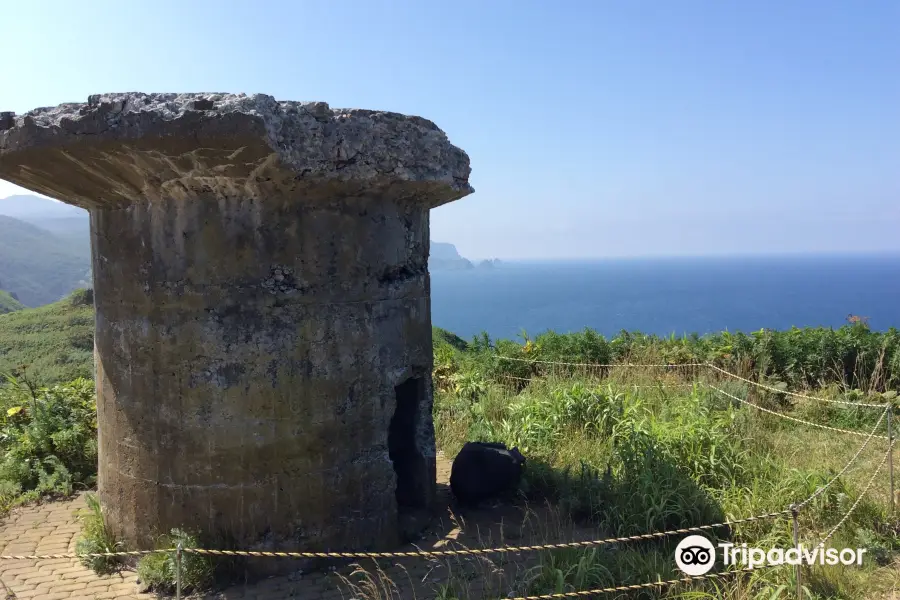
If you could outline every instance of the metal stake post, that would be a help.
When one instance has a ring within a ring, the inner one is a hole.
[[[889,448],[888,453],[889,476],[890,482],[890,491],[891,513],[892,517],[895,513],[895,488],[894,479],[893,456],[893,436],[892,427],[893,401],[888,407],[887,422],[887,431]]]
[[[799,543],[799,533],[798,510],[796,505],[791,504],[790,509],[792,514],[793,526],[793,542],[795,547],[798,551],[799,554],[801,551]],[[799,560],[795,567],[796,588],[797,600],[802,600],[801,566]]]
[[[181,600],[182,578],[182,543],[178,542],[176,549],[176,554],[175,558],[176,566],[176,599]]]

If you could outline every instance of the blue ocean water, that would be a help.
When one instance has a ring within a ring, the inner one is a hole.
[[[560,332],[577,331],[589,327],[609,337],[623,329],[661,335],[773,329],[810,326],[840,327],[850,314],[868,317],[871,329],[900,328],[900,255],[633,259],[580,262],[508,262],[495,269],[432,272],[432,322],[467,339],[485,330],[490,336],[516,339],[523,329],[531,336],[550,329]]]

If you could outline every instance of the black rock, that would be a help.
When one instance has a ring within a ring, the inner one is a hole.
[[[473,507],[486,500],[509,497],[517,491],[526,459],[517,448],[507,449],[505,444],[488,442],[467,442],[454,460],[451,471],[450,486],[452,493],[461,505]]]

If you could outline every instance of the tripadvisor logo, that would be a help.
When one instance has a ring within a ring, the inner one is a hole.
[[[712,569],[715,563],[715,547],[706,537],[698,535],[691,535],[681,540],[675,550],[675,558],[676,564],[681,571],[690,576],[697,576],[706,574]]]
[[[863,556],[867,550],[847,548],[840,550],[833,548],[826,549],[818,546],[810,549],[801,544],[799,548],[773,548],[766,551],[762,549],[749,547],[745,543],[738,546],[731,543],[721,543],[716,546],[704,536],[692,535],[681,540],[675,550],[675,562],[679,569],[688,576],[701,576],[709,572],[716,563],[716,547],[721,548],[721,559],[723,566],[736,565],[749,568],[787,564],[794,565],[804,564],[837,565],[861,565]]]

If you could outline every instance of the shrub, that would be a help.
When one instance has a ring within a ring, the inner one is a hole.
[[[155,592],[162,593],[172,592],[175,588],[177,571],[176,556],[174,552],[160,552],[146,555],[138,561],[137,573],[139,581]],[[215,567],[213,562],[209,556],[183,552],[181,559],[181,579],[183,592],[195,592],[204,590],[212,586]],[[170,534],[161,536],[158,545],[159,549],[176,548],[180,542],[182,549],[199,547],[197,537],[177,528],[171,530]]]
[[[82,306],[93,305],[94,299],[93,289],[90,288],[74,290],[70,295],[69,300],[72,306]]]
[[[92,382],[80,378],[66,384],[38,388],[25,377],[6,376],[7,385],[0,387],[0,449],[3,453],[0,459],[0,486],[7,490],[15,488],[40,495],[70,495],[76,486],[92,486],[95,480],[97,467],[96,414],[95,389]]]
[[[3,453],[0,459],[0,486],[6,490],[15,488],[38,495],[70,495],[77,486],[92,486],[96,478],[97,468],[97,410],[93,383],[85,379],[77,379],[66,384],[37,388],[25,377],[7,376],[7,385],[0,389],[0,449]]]

